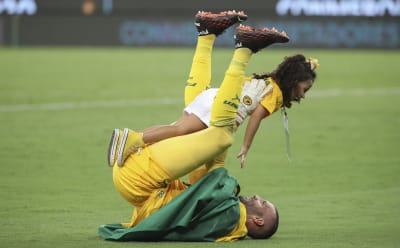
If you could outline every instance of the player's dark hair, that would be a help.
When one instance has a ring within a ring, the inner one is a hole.
[[[284,58],[283,62],[281,62],[275,70],[270,73],[260,75],[256,74],[253,74],[253,77],[257,79],[265,79],[269,77],[276,81],[280,88],[282,92],[283,96],[283,105],[288,108],[291,108],[290,95],[292,90],[299,82],[303,81],[310,80],[314,81],[316,77],[315,71],[311,69],[311,65],[306,59],[304,55],[300,54],[297,54],[292,56],[288,56]]]

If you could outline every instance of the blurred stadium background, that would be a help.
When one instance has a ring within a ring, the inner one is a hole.
[[[287,248],[296,247],[321,248],[400,247],[400,154],[400,85],[400,0],[204,0],[200,1],[168,0],[0,0],[0,247],[14,248],[29,247],[131,247],[136,245],[147,248],[176,247],[186,248],[189,244],[165,243],[118,244],[102,241],[97,234],[97,227],[102,224],[129,220],[132,209],[114,189],[111,174],[106,162],[106,153],[110,131],[116,127],[131,127],[138,130],[153,125],[172,122],[181,114],[183,103],[182,94],[193,53],[196,33],[193,24],[193,16],[198,10],[219,11],[229,9],[244,10],[250,17],[246,23],[256,27],[273,26],[288,33],[292,40],[287,44],[277,44],[254,56],[248,66],[248,73],[272,71],[285,55],[300,53],[320,59],[317,82],[302,103],[288,110],[290,122],[292,161],[286,160],[284,131],[280,114],[275,114],[262,124],[248,156],[246,168],[241,169],[236,158],[245,129],[239,128],[236,141],[227,157],[227,165],[232,175],[238,178],[244,195],[258,194],[273,201],[279,207],[281,223],[277,235],[268,241],[249,240],[227,244],[206,244],[190,243],[190,247],[216,247],[247,248],[272,247]],[[217,86],[232,55],[232,28],[217,39],[213,55],[213,85]]]
[[[274,26],[280,29],[284,28],[292,39],[289,47],[333,48],[376,48],[395,49],[400,47],[400,1],[396,0],[281,0],[265,1],[261,0],[245,1],[217,1],[213,0],[193,1],[171,0],[165,1],[97,0],[0,0],[0,45],[19,46],[48,45],[123,46],[190,46],[194,44],[192,23],[193,15],[197,10],[225,10],[227,6],[237,10],[245,10],[251,18],[246,23],[257,27]],[[218,41],[220,45],[231,44],[230,36]]]

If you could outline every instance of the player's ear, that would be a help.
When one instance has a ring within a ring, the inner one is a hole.
[[[253,215],[252,220],[257,226],[263,226],[264,224],[264,219],[260,217],[256,216],[254,216]]]

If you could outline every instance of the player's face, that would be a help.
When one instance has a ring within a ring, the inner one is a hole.
[[[249,234],[256,235],[261,235],[265,234],[274,228],[277,223],[277,218],[278,218],[276,209],[274,205],[270,202],[261,198],[257,195],[250,197],[245,197],[241,196],[240,201],[245,205],[246,209],[246,225]]]
[[[305,97],[306,92],[311,88],[313,84],[313,80],[309,79],[311,80],[307,80],[299,82],[292,90],[291,95],[291,101],[294,101],[300,103],[301,99],[304,99]]]
[[[249,197],[240,196],[240,200],[246,207],[246,211],[249,213],[261,216],[274,216],[275,214],[275,208],[273,204],[267,200],[262,199],[257,195],[253,195],[255,196]]]

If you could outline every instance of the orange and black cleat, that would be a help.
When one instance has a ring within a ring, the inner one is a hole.
[[[200,11],[195,15],[195,25],[197,29],[199,36],[211,34],[215,34],[217,36],[223,33],[226,29],[235,24],[247,20],[247,15],[242,11],[238,12],[234,10],[232,11],[226,11],[218,13],[215,13]]]
[[[277,43],[286,43],[289,41],[289,37],[287,35],[284,31],[278,32],[275,28],[269,29],[267,28],[257,29],[247,26],[240,25],[236,28],[235,37],[234,35],[235,43],[235,48],[245,47],[251,49],[253,53],[255,53],[264,48],[272,44]]]

